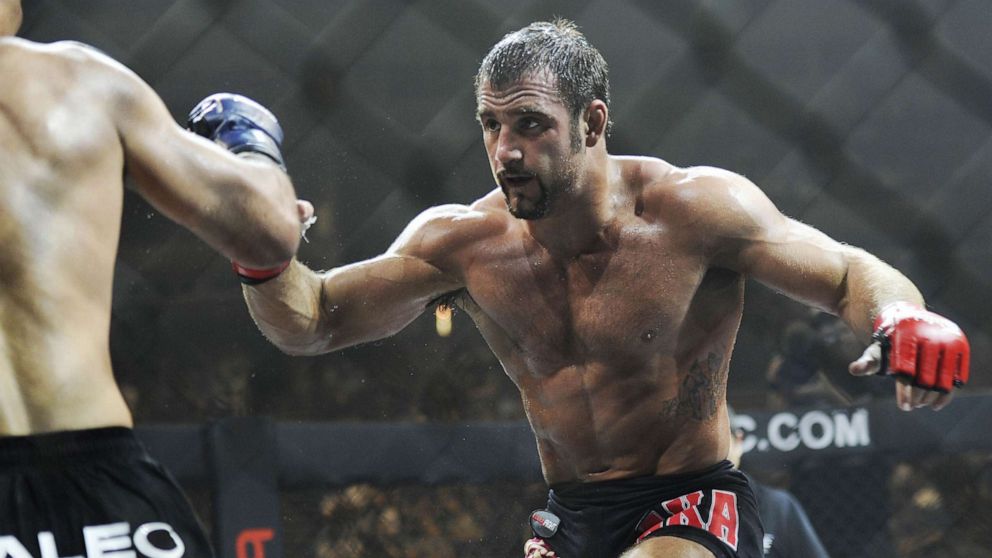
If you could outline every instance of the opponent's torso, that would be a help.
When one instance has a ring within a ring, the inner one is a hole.
[[[520,227],[511,225],[506,233],[479,252],[486,254],[467,268],[466,285],[470,299],[465,304],[486,339],[520,389],[527,414],[536,434],[547,481],[552,483],[688,471],[708,466],[726,456],[722,411],[730,353],[739,323],[743,297],[743,278],[737,273],[710,267],[707,256],[692,234],[683,234],[680,218],[657,206],[638,214],[633,204],[605,229],[602,249],[565,261],[551,255]]]
[[[121,212],[123,155],[119,140],[105,108],[106,86],[87,73],[86,55],[75,45],[39,45],[16,39],[0,39],[0,77],[7,86],[0,88],[0,435],[130,424],[130,417],[111,374],[108,342],[112,279]]]

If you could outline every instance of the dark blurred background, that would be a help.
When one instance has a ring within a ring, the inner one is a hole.
[[[319,218],[299,256],[313,268],[324,269],[381,253],[415,214],[436,203],[470,203],[493,187],[474,114],[473,75],[484,54],[502,35],[535,20],[561,16],[575,20],[610,63],[615,131],[608,143],[611,153],[658,156],[678,165],[716,165],[744,174],[764,189],[783,212],[890,261],[918,284],[932,309],[957,321],[968,332],[973,349],[971,393],[989,390],[992,326],[992,5],[986,0],[579,0],[573,1],[483,0],[26,0],[22,37],[45,42],[71,38],[94,45],[132,68],[158,91],[179,122],[201,97],[220,90],[245,94],[272,108],[286,129],[286,159],[299,195],[314,202]],[[112,352],[116,371],[138,423],[203,422],[229,416],[266,415],[280,421],[437,421],[520,420],[523,415],[516,391],[465,314],[455,314],[453,335],[440,339],[429,314],[392,339],[315,358],[288,358],[267,343],[252,325],[226,261],[128,192],[115,288]],[[526,511],[541,505],[543,487],[445,487],[440,494],[416,487],[391,489],[363,486],[336,492],[286,495],[287,555],[386,556],[510,555],[523,541]],[[862,349],[842,325],[757,285],[749,285],[749,300],[731,368],[729,400],[740,410],[858,404],[891,396],[891,384],[881,377],[852,382],[844,368]],[[452,520],[428,526],[417,506],[447,506]],[[879,550],[913,557],[940,547],[928,538],[915,547]],[[992,484],[987,456],[978,456],[968,470]],[[494,534],[490,519],[465,509],[485,504],[503,520]],[[361,539],[366,526],[391,534]],[[967,548],[938,555],[969,556]]]

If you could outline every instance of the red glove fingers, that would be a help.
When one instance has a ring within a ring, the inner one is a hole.
[[[882,365],[879,372],[904,376],[916,387],[947,393],[954,387],[961,387],[968,381],[970,348],[967,338],[958,326],[946,318],[914,305],[900,302],[885,307],[876,318],[874,338],[882,343]]]

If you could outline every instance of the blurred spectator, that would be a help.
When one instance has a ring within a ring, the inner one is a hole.
[[[800,502],[789,492],[760,483],[751,477],[751,484],[757,500],[760,517],[765,531],[763,541],[764,556],[771,558],[828,558],[828,555]],[[743,446],[744,431],[735,427],[734,410],[728,405],[731,427],[731,446],[728,458],[736,467],[740,468]]]
[[[891,382],[851,377],[847,371],[849,362],[860,353],[862,345],[845,324],[831,314],[810,310],[801,317],[786,324],[780,336],[778,352],[772,356],[765,375],[772,390],[768,403],[770,408],[777,409],[804,407],[823,407],[862,404],[878,396],[891,396]]]

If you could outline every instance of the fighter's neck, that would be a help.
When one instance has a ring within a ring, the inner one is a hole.
[[[583,171],[574,192],[569,197],[558,199],[551,213],[543,218],[526,222],[525,226],[532,237],[554,255],[566,258],[604,250],[604,231],[612,224],[616,222],[617,214],[627,197],[627,189],[618,162],[608,156]]]

